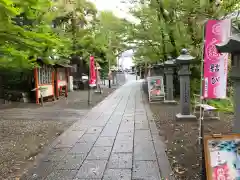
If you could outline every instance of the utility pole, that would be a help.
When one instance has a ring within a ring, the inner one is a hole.
[[[109,69],[109,78],[108,76],[109,82],[109,88],[111,88],[111,74],[112,76],[110,68],[111,63],[110,65],[110,59],[108,59],[108,61],[109,65],[108,63]]]
[[[117,57],[116,55],[117,61],[117,66],[116,79],[116,84],[118,87],[118,80],[117,76],[119,72],[117,71],[121,68],[119,68],[119,63],[118,50],[117,52]]]
[[[135,64],[135,69],[136,81],[138,79],[137,74],[137,66]]]

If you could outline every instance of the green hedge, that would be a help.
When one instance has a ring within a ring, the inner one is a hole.
[[[234,112],[233,107],[233,102],[232,98],[225,98],[227,99],[212,100],[208,100],[207,103],[208,104],[215,107],[219,109],[220,111],[233,113]]]

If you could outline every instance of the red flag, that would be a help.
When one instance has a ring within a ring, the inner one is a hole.
[[[96,86],[96,73],[95,68],[94,57],[92,56],[90,56],[90,64],[89,68],[91,69],[89,69],[90,73],[90,78],[89,82],[90,86]]]

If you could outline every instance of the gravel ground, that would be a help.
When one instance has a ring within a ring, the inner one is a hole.
[[[63,132],[82,116],[87,113],[89,109],[90,109],[101,101],[115,89],[104,88],[103,94],[92,93],[92,98],[91,107],[87,103],[88,91],[78,91],[69,93],[68,102],[64,98],[59,100],[55,103],[46,103],[44,108],[33,104],[24,104],[14,103],[10,105],[3,105],[0,109],[0,115],[1,119],[0,124],[0,180],[13,180],[13,177],[19,174],[26,168],[33,165],[36,155],[41,151],[43,147],[49,144],[58,136]]]
[[[175,115],[180,112],[178,105],[150,104],[150,107],[152,112],[157,126],[159,130],[159,134],[165,138],[165,142],[167,146],[166,151],[171,164],[173,170],[177,180],[201,180],[201,152],[200,147],[198,144],[198,121],[192,122],[187,121],[181,122],[175,120]],[[222,134],[231,132],[233,115],[231,114],[220,113],[220,120],[205,120],[204,125],[204,134],[224,133]]]

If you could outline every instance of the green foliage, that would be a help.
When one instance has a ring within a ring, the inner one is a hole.
[[[21,69],[26,68],[31,68],[37,64],[35,62],[37,57],[41,57],[47,62],[52,64],[58,61],[65,63],[68,63],[72,55],[77,55],[88,61],[90,55],[94,55],[99,63],[101,63],[106,66],[106,62],[109,58],[113,63],[116,56],[116,52],[125,49],[121,42],[122,33],[125,27],[126,22],[123,20],[118,18],[109,12],[101,12],[97,18],[97,11],[94,4],[86,0],[75,0],[71,3],[66,4],[66,0],[58,0],[54,2],[51,0],[0,0],[0,55],[0,67],[7,68]]]
[[[222,0],[199,0],[201,1],[184,0],[180,1],[176,0],[129,0],[132,4],[131,14],[138,20],[137,24],[133,25],[129,32],[127,37],[129,42],[134,42],[136,51],[134,55],[134,62],[138,65],[148,64],[166,61],[168,54],[175,58],[179,55],[180,50],[183,48],[188,48],[192,56],[196,57],[195,63],[191,68],[192,73],[191,78],[191,94],[195,93],[199,95],[200,89],[200,74],[201,70],[200,66],[203,54],[202,52],[203,44],[203,31],[204,23],[209,19],[218,19],[227,15],[236,10],[239,10],[240,4],[238,0],[220,1]],[[227,100],[211,101],[209,103],[213,104],[222,109],[231,111],[232,107],[231,99]],[[238,22],[234,24],[240,27]]]
[[[110,62],[109,64],[110,66],[116,64],[116,57],[122,52],[128,49],[127,45],[125,44],[124,43],[124,38],[126,34],[128,26],[130,25],[130,23],[123,19],[121,19],[115,16],[112,12],[108,11],[103,11],[102,13],[101,11],[94,26],[94,31],[93,33],[96,46],[94,47],[99,47],[101,51],[103,51],[105,55],[105,58]]]
[[[17,68],[29,68],[34,65],[33,61],[29,59],[30,55],[35,57],[39,56],[48,58],[47,53],[50,49],[55,48],[62,43],[59,38],[52,32],[51,24],[47,24],[52,21],[45,18],[43,14],[48,14],[48,11],[51,6],[51,2],[47,0],[35,1],[28,0],[24,1],[0,0],[1,13],[0,16],[1,19],[0,24],[0,43],[1,41],[0,50],[1,55],[0,60],[0,66],[6,67]],[[29,23],[25,23],[28,21]]]
[[[238,8],[239,1],[235,0],[227,1],[214,1],[204,0],[198,1],[186,0],[182,1],[170,0],[141,0],[135,1],[131,11],[132,15],[140,22],[138,24],[134,25],[129,34],[129,40],[130,42],[134,40],[137,51],[135,54],[135,63],[141,63],[141,59],[145,59],[149,63],[159,62],[166,60],[167,55],[177,57],[182,48],[188,48],[193,56],[195,56],[199,65],[202,57],[203,30],[204,22],[208,19],[212,19],[219,18],[229,13]]]
[[[232,113],[234,112],[233,107],[233,102],[232,104],[233,100],[230,98],[226,98],[228,99],[214,100],[208,100],[207,102],[208,104],[213,106],[217,108],[218,108],[219,111]]]

